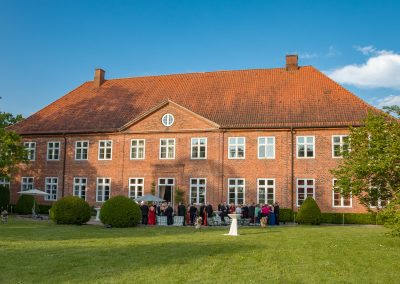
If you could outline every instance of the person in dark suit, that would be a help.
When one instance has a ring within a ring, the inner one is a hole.
[[[148,216],[149,208],[145,202],[143,200],[140,207],[141,208],[142,216],[142,224],[147,225],[148,223]]]
[[[275,220],[276,225],[279,225],[279,214],[280,208],[278,202],[275,202],[274,210]]]
[[[170,203],[168,203],[167,208],[165,210],[165,214],[167,217],[167,225],[172,225],[173,223],[173,209]]]
[[[202,218],[202,224],[203,226],[205,221],[204,214],[206,205],[205,207],[204,203],[202,203],[200,207],[200,212],[199,216]]]
[[[247,205],[248,204],[244,204],[242,208],[242,216],[244,219],[248,219],[249,217],[249,209]]]
[[[249,211],[248,215],[251,220],[251,223],[254,223],[255,215],[255,205],[253,202],[249,207]]]
[[[197,213],[197,209],[194,205],[193,202],[190,206],[189,211],[190,217],[190,221],[191,225],[194,225],[195,220]]]
[[[178,209],[178,216],[183,216],[183,226],[187,225],[185,224],[186,222],[185,223],[186,213],[186,209],[185,204],[184,206],[182,202],[179,202]]]
[[[210,218],[212,217],[213,212],[213,208],[211,204],[209,203],[207,203],[207,205],[205,209],[206,213],[207,213],[207,217]]]

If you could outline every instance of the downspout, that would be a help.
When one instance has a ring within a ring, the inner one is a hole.
[[[224,188],[224,146],[225,142],[224,135],[224,131],[222,131],[222,142],[220,147],[221,155],[221,172],[220,170],[221,176],[221,202],[224,202],[223,196]]]
[[[65,195],[65,179],[66,165],[66,161],[67,145],[67,139],[65,133],[63,134],[64,142],[64,147],[63,164],[63,175],[62,173],[63,179],[62,194],[61,194],[63,198]]]
[[[123,140],[123,149],[122,162],[121,179],[122,188],[123,190],[124,178],[125,162],[125,149],[126,139],[126,135],[124,132],[123,138],[124,142]],[[129,189],[128,187],[128,191],[129,193]]]
[[[293,212],[294,210],[294,136],[295,130],[294,132],[292,125],[290,129],[291,135],[291,208]]]

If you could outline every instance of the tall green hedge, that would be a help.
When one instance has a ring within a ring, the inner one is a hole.
[[[54,203],[51,209],[51,219],[58,224],[72,224],[81,225],[89,221],[91,216],[91,210],[89,204],[81,198],[74,196],[66,196]]]
[[[288,208],[281,208],[279,214],[279,218],[280,222],[293,222],[294,218],[294,215],[292,210]]]
[[[4,186],[0,186],[0,209],[7,210],[8,206],[10,202],[10,192],[9,188]]]
[[[321,212],[315,200],[311,197],[307,197],[306,199],[301,206],[296,218],[296,222],[300,224],[315,225],[319,225],[321,222]]]
[[[105,202],[101,208],[100,213],[100,219],[102,223],[106,225],[110,225],[114,227],[127,227],[134,226],[140,223],[141,219],[141,211],[139,205],[129,198],[121,195],[110,198],[110,199]]]
[[[32,214],[32,210],[34,202],[34,197],[29,195],[21,195],[19,198],[17,203],[15,207],[15,212],[19,213],[20,214]],[[38,213],[39,213],[39,206],[37,202],[35,204],[35,212]]]

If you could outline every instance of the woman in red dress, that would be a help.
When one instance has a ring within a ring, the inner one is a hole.
[[[154,206],[150,206],[148,216],[148,225],[155,225],[156,223],[156,216]]]

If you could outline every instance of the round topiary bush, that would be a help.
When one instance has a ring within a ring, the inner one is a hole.
[[[74,196],[66,196],[54,203],[51,209],[51,219],[58,224],[72,224],[81,225],[89,221],[91,216],[91,209],[88,203],[82,199],[78,197]]]
[[[15,211],[20,214],[32,214],[32,210],[34,203],[34,197],[29,195],[21,195],[18,200],[15,209]],[[35,212],[38,213],[39,211],[39,207],[36,201],[35,206]]]
[[[106,225],[110,225],[114,227],[128,227],[136,225],[141,221],[141,211],[139,205],[132,200],[124,196],[120,195],[111,198],[105,202],[101,208],[100,213],[100,219],[102,223]]]
[[[307,197],[306,199],[301,206],[301,207],[296,217],[296,222],[300,224],[317,225],[319,225],[321,221],[321,212],[315,200],[311,197]]]
[[[10,192],[9,188],[4,186],[0,186],[0,209],[7,210],[10,200]]]

